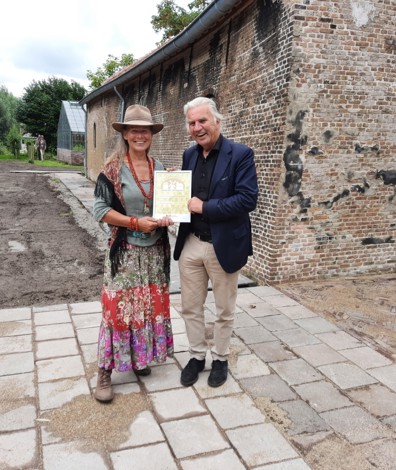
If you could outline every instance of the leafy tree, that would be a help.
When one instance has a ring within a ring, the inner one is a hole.
[[[16,111],[19,99],[17,98],[8,91],[6,87],[0,85],[0,140],[4,141],[13,124],[17,123],[16,122]]]
[[[162,2],[157,5],[158,15],[153,15],[151,23],[155,32],[163,31],[163,35],[160,44],[162,44],[179,33],[195,19],[211,2],[211,0],[194,0],[188,4],[188,10],[185,9],[177,5],[174,0],[162,0]]]
[[[8,133],[6,138],[6,142],[7,146],[12,153],[16,158],[19,156],[21,141],[22,137],[20,133],[19,127],[18,125],[14,123]]]
[[[25,88],[25,92],[21,99],[18,106],[16,115],[19,122],[23,123],[25,130],[35,136],[39,134],[43,134],[47,144],[47,150],[51,152],[55,152],[57,145],[57,130],[62,101],[78,101],[82,99],[86,92],[85,88],[76,82],[72,81],[70,85],[66,80],[53,77],[51,77],[46,80],[38,81],[33,81],[29,86]]]
[[[122,69],[133,63],[135,59],[132,54],[122,54],[120,59],[113,55],[109,54],[106,61],[102,67],[97,68],[96,72],[93,72],[90,70],[87,71],[87,77],[90,82],[90,89],[92,90],[101,86],[105,80],[109,78]]]

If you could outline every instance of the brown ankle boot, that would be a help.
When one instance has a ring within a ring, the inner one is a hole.
[[[98,401],[103,402],[109,402],[113,399],[114,395],[111,384],[111,376],[112,370],[108,370],[100,368],[98,370],[97,384],[94,396]]]

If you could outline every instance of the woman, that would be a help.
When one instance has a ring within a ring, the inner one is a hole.
[[[120,133],[115,150],[106,162],[97,180],[95,191],[94,216],[97,221],[104,222],[110,226],[111,232],[105,263],[104,281],[102,291],[102,316],[98,344],[98,376],[95,398],[101,402],[110,402],[114,396],[111,384],[111,370],[124,371],[133,370],[138,375],[148,375],[152,372],[148,364],[153,360],[158,363],[164,362],[168,356],[173,356],[173,338],[170,318],[169,294],[170,250],[167,227],[173,223],[170,218],[154,219],[152,213],[154,170],[164,170],[163,164],[148,155],[153,135],[163,130],[163,124],[154,124],[149,109],[139,105],[132,105],[126,109],[124,122],[116,122],[111,125]]]

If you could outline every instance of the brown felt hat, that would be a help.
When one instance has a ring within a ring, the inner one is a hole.
[[[127,108],[124,119],[124,122],[116,122],[112,123],[112,126],[116,131],[121,132],[123,131],[125,126],[148,126],[152,127],[153,135],[159,132],[164,128],[163,124],[157,123],[158,124],[153,123],[153,122],[150,110],[147,107],[139,105],[132,105]]]

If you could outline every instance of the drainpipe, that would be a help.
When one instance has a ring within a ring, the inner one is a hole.
[[[88,173],[87,154],[87,113],[86,106],[85,104],[82,108],[84,112],[85,116],[85,132],[84,139],[85,143],[84,148],[84,175],[87,179],[88,177]]]
[[[121,102],[121,121],[123,120],[124,116],[125,100],[122,96],[118,91],[115,85],[113,88],[115,93],[116,93],[119,98]]]

